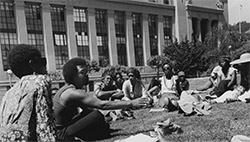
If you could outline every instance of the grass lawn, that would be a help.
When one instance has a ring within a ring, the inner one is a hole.
[[[111,128],[115,130],[112,134],[111,138],[99,141],[97,142],[111,142],[118,139],[125,138],[136,134],[141,133],[149,135],[149,131],[152,131],[156,122],[165,120],[169,118],[176,124],[181,126],[184,132],[181,134],[172,134],[165,137],[167,141],[181,142],[186,141],[194,142],[209,141],[228,141],[235,135],[240,134],[250,136],[250,103],[233,102],[235,103],[213,104],[212,107],[212,113],[207,116],[184,116],[176,111],[174,112],[149,112],[149,109],[144,109],[138,110],[134,112],[136,119],[130,120],[120,120],[111,123]],[[201,80],[197,79],[195,80],[190,80],[190,89],[193,89],[202,84],[206,81],[203,79]]]

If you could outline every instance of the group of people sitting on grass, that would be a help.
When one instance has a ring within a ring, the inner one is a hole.
[[[51,92],[51,79],[47,76],[46,65],[46,59],[42,57],[38,49],[29,45],[21,44],[13,48],[10,52],[8,58],[8,62],[11,70],[20,79],[13,87],[8,90],[2,99],[0,107],[0,141],[74,141],[78,139],[88,141],[102,139],[110,137],[110,127],[104,116],[110,114],[120,115],[128,114],[133,109],[144,108],[151,105],[155,95],[159,106],[166,108],[171,111],[179,108],[179,101],[182,94],[186,94],[185,91],[189,89],[189,84],[185,77],[185,73],[181,71],[177,75],[173,74],[173,70],[170,63],[165,63],[162,68],[164,75],[148,88],[142,83],[140,73],[137,69],[132,67],[127,70],[127,75],[128,79],[124,81],[122,73],[111,74],[109,71],[104,71],[102,75],[102,81],[96,84],[93,93],[86,92],[81,88],[89,83],[89,79],[88,75],[90,70],[88,62],[82,58],[73,58],[66,62],[63,68],[63,76],[66,84],[55,93],[54,97]],[[213,95],[219,96],[234,86],[236,82],[236,75],[235,70],[229,67],[229,61],[225,58],[219,61],[221,69],[217,73],[218,79],[217,86],[215,86]],[[205,90],[207,83],[205,87],[197,90]]]
[[[248,79],[249,73],[246,71],[249,71],[248,66],[248,62],[250,62],[250,55],[249,53],[245,53],[243,54],[242,54],[241,58],[232,62],[231,61],[230,57],[226,56],[221,57],[219,60],[218,66],[217,66],[213,69],[210,77],[208,81],[202,86],[198,88],[197,87],[197,91],[204,91],[210,88],[211,88],[211,90],[208,96],[206,96],[207,99],[211,99],[211,103],[218,103],[229,102],[240,101],[245,102],[249,100],[250,96],[250,92],[248,92],[249,88],[249,83],[250,83]],[[241,81],[240,86],[237,82],[237,74],[238,69],[241,72]],[[239,65],[237,69],[232,66],[237,65]],[[244,56],[248,56],[249,57],[244,57]]]

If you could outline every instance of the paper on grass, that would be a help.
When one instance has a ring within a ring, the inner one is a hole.
[[[120,140],[116,140],[113,142],[157,142],[158,139],[157,138],[153,138],[147,135],[141,133],[133,136],[131,136],[125,139]]]
[[[165,108],[152,108],[152,110],[151,108],[149,112],[160,112],[165,110]]]

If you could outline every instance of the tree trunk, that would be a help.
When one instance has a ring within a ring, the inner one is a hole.
[[[159,79],[159,68],[157,66],[157,82]]]

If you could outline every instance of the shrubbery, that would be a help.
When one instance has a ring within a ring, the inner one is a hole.
[[[152,67],[154,66],[157,67],[157,64],[160,64],[161,58],[166,57],[175,63],[173,67],[180,71],[181,70],[185,72],[188,77],[192,77],[207,76],[216,65],[220,56],[224,55],[228,55],[234,60],[239,58],[242,53],[250,52],[250,39],[249,35],[239,33],[235,31],[230,31],[214,28],[211,32],[207,34],[204,43],[199,42],[199,41],[195,43],[186,39],[179,42],[175,41],[169,45],[164,47],[163,54],[164,52],[164,56],[154,57],[148,60],[148,65]]]
[[[178,42],[176,41],[171,44],[170,45],[165,47],[163,51],[164,55],[170,58],[170,60],[175,61],[174,68],[175,68],[179,71],[184,71],[188,76],[189,77],[194,77],[201,72],[206,70],[207,68],[204,63],[202,56],[204,53],[206,49],[204,47],[201,43],[197,42],[196,43],[188,41],[186,38],[184,41]]]

